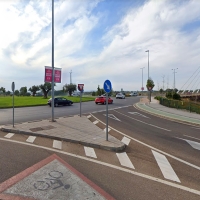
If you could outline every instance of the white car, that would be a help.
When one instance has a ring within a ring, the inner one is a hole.
[[[119,93],[116,95],[116,99],[125,99],[125,95],[121,93]]]
[[[138,93],[137,92],[134,92],[130,93],[130,96],[138,96]]]

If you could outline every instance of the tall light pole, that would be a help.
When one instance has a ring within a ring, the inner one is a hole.
[[[178,73],[175,71],[179,68],[174,68],[173,70],[172,68],[174,75],[174,91],[175,89],[175,73]]]
[[[149,79],[149,50],[144,51],[147,52],[148,52],[148,81]],[[149,89],[149,95],[148,93],[150,103],[151,101],[151,91]]]
[[[143,70],[145,67],[139,69],[142,69],[142,88],[141,88],[143,92],[144,87],[143,86]]]
[[[148,80],[149,78],[149,50],[148,50],[144,52],[148,52]]]
[[[72,69],[70,72],[70,84],[72,84],[72,79],[71,75],[72,73]]]
[[[52,81],[51,85],[52,91],[52,100],[51,104],[52,110],[52,122],[56,121],[54,119],[54,0],[52,0]]]

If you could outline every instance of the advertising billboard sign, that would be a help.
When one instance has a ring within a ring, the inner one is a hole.
[[[45,74],[44,81],[47,82],[52,82],[52,67],[45,66]],[[54,68],[54,82],[57,83],[61,83],[61,68]]]

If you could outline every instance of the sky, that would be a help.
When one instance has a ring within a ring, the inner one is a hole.
[[[72,83],[77,84],[84,84],[84,91],[97,91],[98,84],[102,89],[105,80],[111,80],[113,91],[118,91],[122,89],[125,91],[141,91],[142,84],[146,91],[146,84],[149,71],[149,77],[154,81],[155,85],[154,90],[170,88],[174,88],[174,76],[175,78],[175,87],[179,89],[196,89],[200,87],[200,0],[88,0],[54,0],[54,66],[62,69],[62,82],[56,84],[55,90],[61,90],[65,84],[70,84],[70,72]],[[52,65],[52,0],[0,0],[0,87],[3,87],[11,91],[11,83],[15,81],[15,90],[25,86],[29,89],[32,85],[39,85],[44,83],[44,67]]]

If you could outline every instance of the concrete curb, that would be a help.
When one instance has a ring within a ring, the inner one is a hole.
[[[85,141],[81,141],[65,138],[59,137],[48,135],[46,135],[38,133],[26,131],[17,130],[17,129],[15,130],[3,127],[1,127],[0,130],[4,132],[19,134],[22,134],[30,136],[36,136],[46,138],[48,138],[61,141],[69,142],[83,145],[94,148],[102,149],[115,152],[119,152],[123,151],[126,147],[126,145],[124,144],[118,147],[114,147],[110,146],[111,147],[101,144],[102,145],[98,144],[92,143]]]
[[[194,122],[190,122],[182,120],[179,120],[171,117],[160,115],[162,114],[155,113],[142,108],[138,106],[138,103],[135,103],[134,105],[137,109],[150,114],[156,116],[158,116],[164,119],[169,119],[167,120],[173,121],[184,124],[193,125],[200,126],[200,124]],[[147,105],[146,103],[143,104]],[[164,112],[163,110],[162,112]]]

